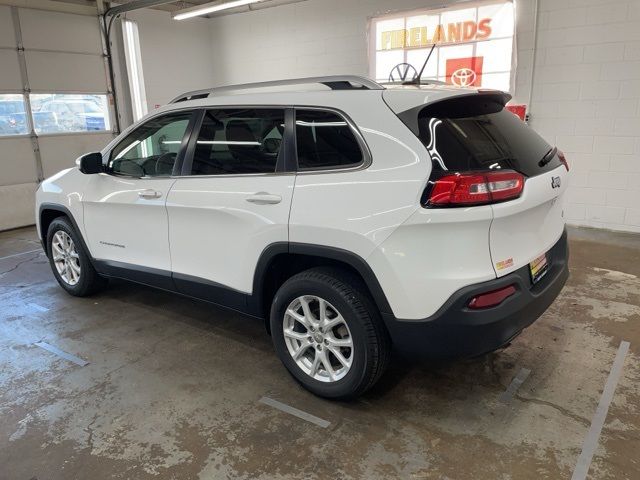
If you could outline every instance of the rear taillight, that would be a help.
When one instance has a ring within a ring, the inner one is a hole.
[[[428,189],[428,194],[425,205],[434,207],[457,206],[464,206],[488,204],[518,198],[522,192],[525,178],[522,174],[511,170],[501,171],[457,173],[445,175],[433,181]]]
[[[565,156],[563,152],[559,150],[558,149],[557,154],[561,162],[565,167],[568,172],[569,170],[569,166]]]
[[[514,285],[510,285],[500,289],[484,293],[476,296],[471,299],[468,304],[468,307],[472,309],[478,309],[489,308],[498,305],[516,292],[516,289]]]

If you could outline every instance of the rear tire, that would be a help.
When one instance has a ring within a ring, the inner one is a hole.
[[[96,272],[91,263],[90,258],[81,241],[80,234],[76,232],[70,221],[65,217],[58,217],[50,224],[47,235],[47,249],[50,265],[56,279],[62,288],[70,294],[79,297],[90,295],[107,286],[107,280]]]
[[[280,288],[273,299],[270,317],[271,332],[275,349],[279,357],[291,375],[306,389],[319,396],[334,399],[350,399],[361,395],[375,384],[388,366],[391,348],[389,337],[383,325],[378,311],[363,283],[358,277],[339,269],[320,267],[301,272],[288,279]]]

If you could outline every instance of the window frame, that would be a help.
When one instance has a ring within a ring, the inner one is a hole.
[[[362,170],[368,168],[372,162],[372,156],[369,148],[361,132],[351,118],[344,111],[332,107],[298,105],[294,107],[294,115],[293,124],[294,128],[293,135],[296,173],[301,174],[313,174]],[[298,110],[311,110],[336,114],[346,122],[357,142],[361,152],[362,158],[361,162],[357,164],[341,167],[332,166],[324,167],[314,167],[300,168],[298,160],[297,137],[297,126],[296,119]]]
[[[122,138],[111,146],[103,156],[104,173],[115,177],[146,180],[147,179],[167,179],[177,177],[176,172],[181,172],[184,166],[185,157],[195,124],[200,114],[199,109],[193,108],[182,108],[158,113],[145,119],[124,132]],[[184,133],[171,175],[143,176],[137,176],[113,172],[110,166],[111,158],[114,150],[126,140],[135,132],[150,122],[160,118],[178,114],[184,112],[190,113],[190,117]]]
[[[186,150],[180,175],[176,175],[176,178],[229,178],[251,176],[289,175],[296,173],[297,162],[295,150],[295,138],[292,134],[294,126],[294,115],[293,108],[289,106],[279,105],[265,105],[267,104],[255,105],[246,104],[237,105],[211,105],[198,107],[199,112],[193,128],[191,134]],[[279,109],[283,111],[285,124],[281,149],[281,155],[279,155],[274,172],[225,174],[195,175],[191,173],[196,144],[205,115],[207,110],[232,110],[235,109],[241,109],[270,110]]]
[[[0,91],[0,95],[21,95],[25,110],[26,123],[28,127],[27,132],[16,134],[0,135],[0,139],[21,138],[27,138],[31,137],[35,138],[77,135],[115,135],[114,118],[113,106],[109,101],[111,95],[107,92],[81,92],[71,91],[67,92],[55,91],[31,90],[26,94],[24,90],[6,89]],[[86,130],[70,131],[42,132],[38,133],[35,128],[34,113],[32,106],[31,95],[46,95],[44,94],[77,95],[101,95],[106,97],[107,101],[107,112],[110,128],[102,130]]]

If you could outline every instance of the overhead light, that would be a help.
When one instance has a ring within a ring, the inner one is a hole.
[[[139,35],[137,23],[128,19],[124,19],[123,24],[124,49],[127,75],[129,83],[132,105],[133,120],[137,121],[147,114],[148,111],[141,56],[139,41]]]
[[[233,0],[233,1],[221,3],[220,1],[216,1],[180,10],[173,13],[172,17],[176,20],[181,20],[212,13],[224,10],[261,2],[262,0]]]

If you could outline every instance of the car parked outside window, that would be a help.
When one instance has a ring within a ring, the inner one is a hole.
[[[29,130],[26,119],[24,99],[22,95],[16,94],[0,94],[0,135],[14,135],[27,134]]]
[[[31,94],[31,99],[34,118],[34,126],[36,133],[55,133],[78,132],[103,131],[110,129],[106,95],[45,94]]]

